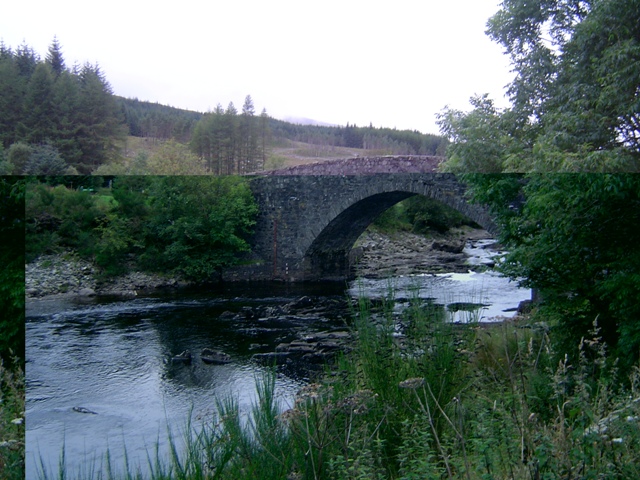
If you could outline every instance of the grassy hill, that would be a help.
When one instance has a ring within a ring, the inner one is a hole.
[[[315,162],[360,156],[373,156],[397,154],[423,154],[428,155],[443,154],[447,140],[437,135],[425,134],[415,131],[368,127],[317,125],[293,123],[268,117],[267,127],[260,126],[259,142],[264,142],[266,137],[264,170],[282,168]],[[129,135],[123,143],[119,152],[125,163],[129,163],[143,152],[152,157],[170,140],[186,146],[193,146],[195,137],[202,139],[203,124],[217,112],[200,113],[152,103],[117,97]],[[237,136],[243,120],[239,114],[236,119],[236,125],[223,134],[236,136],[222,141],[226,149],[230,145],[241,141]],[[218,143],[221,130],[206,132],[206,138],[212,138],[217,135]]]

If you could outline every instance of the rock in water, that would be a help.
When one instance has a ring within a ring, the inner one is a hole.
[[[189,350],[184,351],[178,355],[173,356],[171,359],[172,363],[179,363],[190,364],[192,359],[192,356]]]
[[[97,412],[92,411],[84,407],[79,406],[75,406],[71,409],[74,411],[80,413],[88,414],[92,414],[97,415]]]
[[[201,354],[201,358],[204,363],[215,364],[225,364],[231,362],[231,357],[227,354],[223,352],[213,350],[208,348],[204,348]]]

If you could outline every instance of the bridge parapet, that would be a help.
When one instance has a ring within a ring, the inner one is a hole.
[[[404,155],[406,156],[391,156],[357,157],[343,159],[322,161],[275,170],[260,172],[261,175],[277,176],[288,175],[359,175],[382,174],[413,173],[433,173],[438,171],[438,167],[445,159],[444,157],[432,156]]]

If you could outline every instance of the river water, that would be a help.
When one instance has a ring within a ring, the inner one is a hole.
[[[470,318],[488,321],[510,316],[521,300],[530,298],[530,292],[492,272],[478,273],[406,276],[385,280],[359,280],[347,286],[268,284],[234,287],[212,292],[120,300],[101,298],[81,302],[65,299],[28,302],[26,323],[27,431],[27,479],[41,478],[43,469],[50,474],[57,471],[63,448],[67,473],[73,478],[88,478],[91,471],[103,470],[106,450],[117,470],[123,467],[125,450],[130,467],[137,465],[145,472],[148,454],[153,458],[157,447],[163,456],[168,455],[167,428],[179,439],[190,415],[194,425],[213,420],[217,400],[230,396],[237,398],[242,412],[247,416],[255,397],[255,381],[268,367],[252,358],[255,353],[272,352],[279,343],[291,341],[308,332],[344,329],[349,315],[348,309],[337,309],[324,314],[290,315],[261,317],[247,312],[276,310],[305,296],[317,303],[335,302],[360,295],[373,298],[387,296],[391,288],[399,301],[420,296],[448,306],[454,321],[466,321]],[[295,394],[310,378],[306,366],[293,363],[277,367],[276,391],[282,409],[292,405]],[[196,355],[190,365],[174,364],[169,358],[186,349],[196,353],[206,347],[227,352],[232,362],[222,365],[206,365]],[[469,303],[479,306],[474,312],[454,306]],[[73,407],[81,407],[93,413],[80,413]]]

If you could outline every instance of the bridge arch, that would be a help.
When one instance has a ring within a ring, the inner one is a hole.
[[[351,278],[353,271],[349,258],[349,253],[357,239],[380,214],[398,202],[415,195],[422,195],[436,200],[461,212],[489,231],[495,231],[495,226],[484,207],[467,203],[464,186],[453,174],[431,173],[351,175],[346,176],[334,175],[312,176],[302,175],[267,176],[253,178],[250,185],[260,207],[252,247],[252,267],[244,270],[254,279],[273,279],[289,281],[344,280]]]

